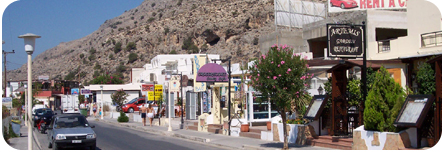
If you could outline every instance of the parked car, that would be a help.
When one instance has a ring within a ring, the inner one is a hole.
[[[92,150],[96,150],[96,140],[97,138],[95,132],[91,129],[96,126],[90,126],[84,115],[79,114],[75,113],[76,114],[67,114],[55,115],[52,120],[50,124],[47,128],[47,135],[49,143],[48,148],[52,148],[55,150],[61,148],[86,147],[88,147]]]
[[[49,124],[49,123],[51,119],[54,114],[55,113],[51,110],[53,109],[47,108],[37,108],[39,109],[34,109],[34,113],[32,114],[32,118],[34,126],[34,127],[38,127],[39,122],[40,124],[41,119],[42,119]]]
[[[146,99],[143,97],[138,97],[136,98],[135,98],[128,102],[129,103],[124,104],[122,108],[123,112],[128,113],[126,112],[133,113],[135,111],[139,111],[139,109],[143,104],[147,103],[150,104],[148,103],[153,103],[153,101],[147,101],[146,103]]]
[[[53,109],[47,108],[40,108],[35,110],[35,114],[33,115],[34,127],[38,127],[37,128],[41,133],[45,133],[46,129],[46,125],[47,127],[50,123],[52,119],[52,117],[56,114],[51,110]]]
[[[358,7],[358,5],[356,1],[354,0],[330,0],[330,6],[333,6],[331,7],[336,6],[342,8],[340,9],[345,9],[354,8]]]

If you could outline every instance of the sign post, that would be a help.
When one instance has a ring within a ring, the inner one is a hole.
[[[362,100],[359,106],[359,124],[357,125],[362,125],[363,121],[363,112],[365,101],[367,94],[367,80],[366,73],[367,75],[366,54],[366,27],[365,22],[362,22],[362,25],[344,24],[327,24],[327,48],[329,57],[352,58],[363,58],[363,64],[361,68],[361,76],[362,86],[361,84],[362,92]],[[332,110],[332,119],[334,116],[335,110]],[[333,99],[336,97],[334,96],[331,98]],[[333,131],[334,126],[332,126]]]

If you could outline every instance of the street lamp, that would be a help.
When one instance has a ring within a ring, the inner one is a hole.
[[[103,86],[102,85],[100,86],[101,92],[101,104],[100,109],[101,115],[101,119],[103,119],[103,114],[104,116],[103,109],[104,109],[103,106]]]
[[[28,100],[27,107],[28,111],[27,113],[29,120],[30,120],[31,116],[32,104],[32,71],[31,67],[32,61],[32,56],[35,46],[35,42],[36,38],[38,38],[42,37],[34,34],[28,33],[27,34],[21,35],[17,38],[23,38],[24,40],[25,47],[25,51],[28,55],[28,89]],[[29,121],[28,120],[28,150],[32,150],[32,138],[33,138],[31,122]]]
[[[322,95],[323,94],[323,90],[324,90],[321,85],[320,85],[318,89],[317,88],[319,95]]]

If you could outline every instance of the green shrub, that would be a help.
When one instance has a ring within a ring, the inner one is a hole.
[[[129,42],[126,47],[126,51],[129,51],[137,49],[136,48],[136,44],[133,42]]]
[[[188,50],[189,53],[196,53],[200,50],[199,49],[194,43],[195,42],[193,42],[191,37],[188,37],[188,38],[184,40],[182,47],[183,50]]]
[[[97,70],[101,69],[101,65],[97,62],[96,61],[94,68],[96,70]]]
[[[168,54],[176,54],[178,53],[174,50],[173,50]]]
[[[170,29],[166,27],[164,30],[164,34],[167,35],[170,31]]]
[[[182,5],[182,0],[178,0],[177,5],[180,6]]]
[[[114,60],[115,59],[113,55],[114,54],[109,54],[108,58],[111,60]]]
[[[435,79],[435,72],[429,63],[424,62],[418,66],[418,70],[419,69],[417,73],[416,78],[419,88],[418,90],[419,94],[426,94],[430,95],[434,94],[436,90]]]
[[[148,19],[149,24],[150,23],[154,21],[156,19],[152,17]]]
[[[128,122],[129,121],[129,117],[127,116],[126,115],[123,111],[120,111],[120,115],[117,120],[119,122]]]
[[[132,63],[138,59],[138,55],[135,53],[131,53],[129,54],[129,58],[128,62],[131,63]]]
[[[392,132],[396,132],[400,130],[393,125],[393,124],[405,100],[406,94],[401,86],[392,79],[386,68],[382,67],[375,75],[375,80],[370,91],[369,90],[365,103],[364,116],[364,125],[366,130],[383,131]]]
[[[154,3],[152,3],[151,6],[153,7],[157,4]]]
[[[81,60],[84,56],[84,54],[80,54],[79,58],[80,57]]]
[[[152,16],[156,16],[156,14],[158,13],[154,12],[153,11]]]
[[[116,54],[122,50],[121,46],[122,46],[121,42],[117,42],[115,45],[114,49],[114,53]]]
[[[90,62],[91,61],[95,60],[96,56],[95,58],[95,54],[91,54],[88,58]]]
[[[91,56],[92,55],[96,53],[96,50],[92,47],[89,52],[90,52]]]

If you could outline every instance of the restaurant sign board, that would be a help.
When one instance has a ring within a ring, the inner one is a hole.
[[[197,73],[196,82],[228,82],[228,76],[226,71],[222,66],[215,63],[208,63],[201,67],[201,68]]]
[[[328,52],[329,57],[362,57],[365,52],[364,39],[365,38],[364,33],[365,25],[358,25],[338,24],[327,24],[327,39],[328,43],[327,47],[329,54]]]

